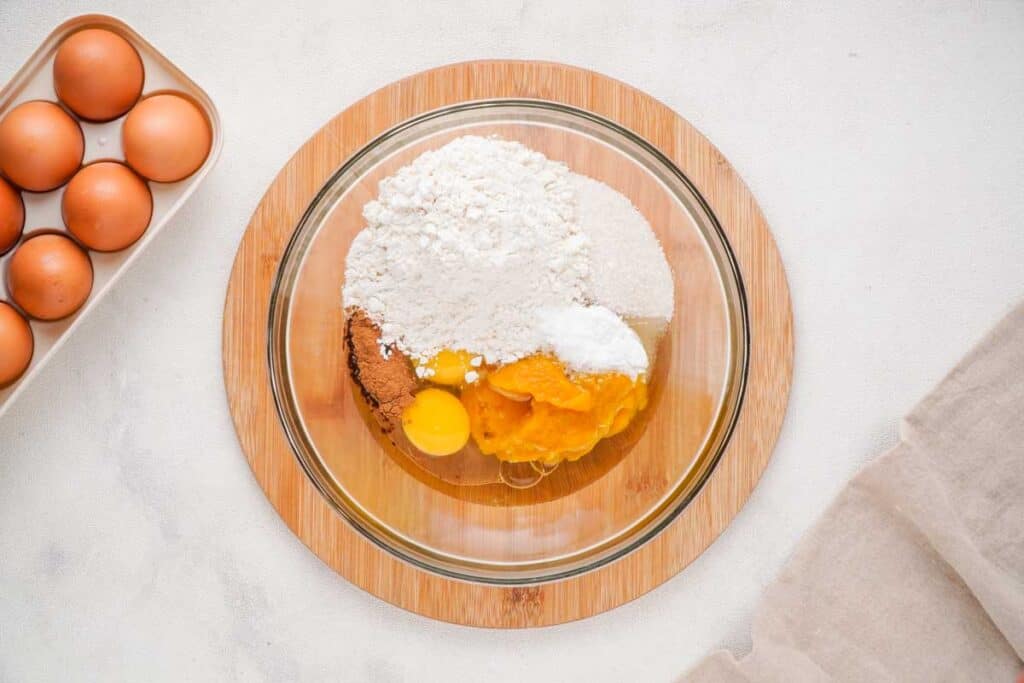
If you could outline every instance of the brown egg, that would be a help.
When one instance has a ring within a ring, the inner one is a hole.
[[[67,182],[81,164],[84,152],[84,140],[82,132],[76,121],[60,107],[52,102],[32,101],[20,104],[9,112],[0,123],[0,170],[15,184],[26,190],[40,192],[52,190]]]
[[[175,182],[192,174],[203,164],[211,148],[211,130],[206,118],[197,106],[185,98],[169,94],[160,94],[143,99],[129,113],[125,120],[122,132],[122,139],[125,157],[128,164],[144,177],[159,182]]]
[[[34,345],[34,338],[30,326],[23,316],[9,304],[5,302],[0,302],[0,388],[11,384],[21,376],[30,364],[33,355]]]
[[[85,246],[96,251],[116,251],[126,248],[138,240],[148,227],[152,214],[153,205],[151,193],[147,184],[129,168],[117,162],[100,162],[85,166],[72,178],[65,191],[62,201],[62,211],[65,223],[72,234]]]
[[[4,253],[14,246],[20,237],[23,228],[25,216],[24,204],[19,192],[4,180],[0,178],[0,254]]]
[[[91,263],[87,254],[69,238],[54,234],[43,234],[28,239],[15,251],[8,265],[8,288],[12,298],[30,316],[43,320],[55,320],[63,318],[77,311],[88,297],[92,287],[93,275]]]
[[[140,56],[127,40],[110,31],[101,29],[86,29],[72,34],[58,48],[53,67],[54,86],[58,98],[76,114],[86,120],[103,121],[114,119],[128,111],[141,95],[144,79],[144,70]]]

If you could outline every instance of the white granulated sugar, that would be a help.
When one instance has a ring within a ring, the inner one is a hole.
[[[425,154],[380,183],[378,198],[364,206],[365,229],[354,239],[347,258],[343,305],[361,307],[381,328],[381,343],[395,345],[413,358],[425,360],[443,349],[463,349],[482,356],[487,363],[507,363],[535,352],[541,346],[536,327],[536,311],[541,307],[562,306],[585,299],[589,274],[589,242],[575,221],[574,188],[568,168],[516,142],[467,135]]]
[[[572,180],[578,202],[577,221],[590,241],[590,257],[593,265],[589,281],[588,298],[627,318],[659,318],[667,321],[672,318],[674,306],[673,277],[662,248],[648,222],[626,197],[603,183],[574,173]]]
[[[543,349],[551,351],[572,370],[583,373],[608,372],[619,372],[635,378],[645,373],[648,366],[648,357],[639,336],[615,313],[603,306],[585,306],[574,304],[568,306],[544,308],[538,311],[538,328],[542,337]]]

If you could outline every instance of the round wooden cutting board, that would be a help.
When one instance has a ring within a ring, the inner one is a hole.
[[[727,160],[690,124],[655,99],[613,79],[578,68],[539,62],[487,61],[444,66],[386,86],[346,109],[315,134],[282,169],[257,207],[241,243],[230,278],[224,315],[223,348],[226,387],[233,418],[244,452],[261,487],[288,526],[322,560],[354,584],[391,603],[429,617],[471,626],[511,628],[551,625],[594,615],[640,596],[678,573],[710,545],[743,505],[768,462],[784,416],[792,374],[792,312],[784,269],[765,220],[752,196]],[[726,449],[700,493],[664,531],[631,554],[591,572],[560,581],[523,587],[506,587],[453,580],[407,564],[370,542],[336,513],[308,479],[290,447],[274,406],[268,363],[268,320],[271,292],[278,265],[298,222],[318,191],[345,160],[383,132],[418,114],[457,103],[492,98],[542,99],[581,108],[628,128],[658,149],[688,177],[714,213],[734,253],[746,295],[750,342],[747,379],[742,408]]]

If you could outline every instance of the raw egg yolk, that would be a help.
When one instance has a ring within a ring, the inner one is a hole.
[[[404,411],[402,415],[403,430],[406,436],[415,447],[428,455],[437,456],[451,455],[464,447],[468,440],[470,432],[470,420],[465,407],[455,396],[441,389],[428,388],[417,393],[412,402]]]
[[[453,351],[445,349],[430,359],[424,366],[434,373],[426,376],[431,382],[447,386],[457,386],[464,383],[465,374],[474,369],[471,362],[474,356],[466,351]]]

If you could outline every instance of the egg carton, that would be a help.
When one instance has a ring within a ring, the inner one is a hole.
[[[110,253],[88,252],[93,265],[93,287],[89,298],[76,313],[59,321],[47,322],[29,319],[35,343],[31,364],[19,380],[0,391],[0,416],[53,356],[83,318],[91,311],[185,202],[217,161],[223,144],[221,124],[217,110],[208,95],[193,81],[126,23],[114,17],[96,14],[73,17],[55,28],[0,93],[0,119],[15,106],[30,100],[46,100],[59,104],[53,87],[52,68],[56,51],[63,40],[76,31],[87,28],[102,28],[122,36],[132,44],[142,59],[145,75],[142,97],[163,91],[182,92],[202,109],[211,126],[212,138],[210,151],[203,165],[194,173],[181,181],[170,183],[148,182],[153,201],[153,211],[149,227],[140,239],[122,251]],[[25,222],[20,243],[39,232],[58,232],[70,236],[63,222],[60,205],[66,185],[52,191],[40,193],[22,191],[21,195],[25,208]],[[97,123],[82,120],[61,105],[80,124],[85,140],[83,165],[102,160],[123,161],[121,130],[125,115],[109,122]],[[6,269],[15,247],[0,257],[0,271],[3,275],[0,299],[14,304],[7,288]]]

